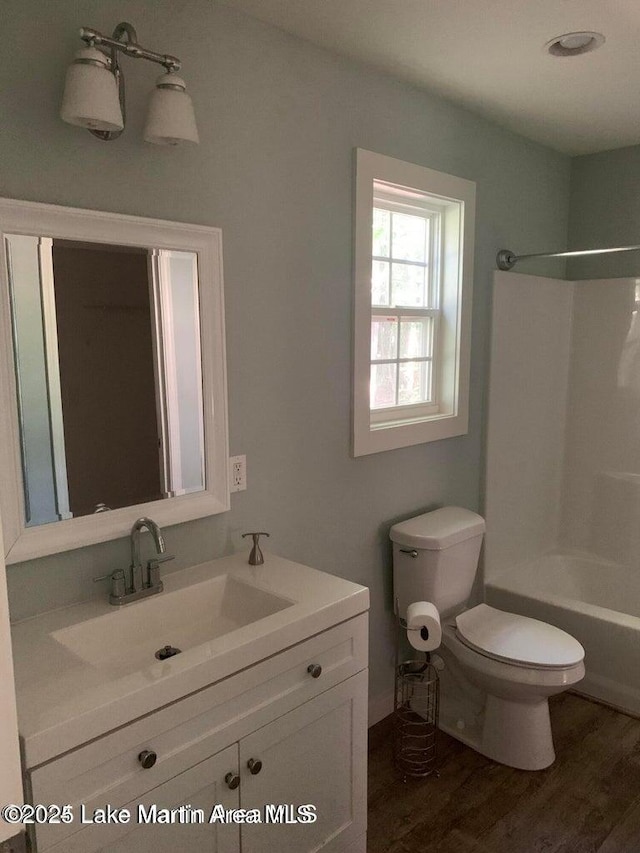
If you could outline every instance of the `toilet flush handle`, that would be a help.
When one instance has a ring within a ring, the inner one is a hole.
[[[400,548],[400,553],[408,554],[409,555],[413,558],[417,558],[418,556],[418,551],[414,549],[404,549]]]

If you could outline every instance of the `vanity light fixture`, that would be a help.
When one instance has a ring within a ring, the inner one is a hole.
[[[84,27],[80,31],[80,37],[88,45],[77,53],[67,72],[61,115],[65,122],[86,128],[95,136],[106,141],[118,138],[123,132],[126,118],[124,76],[119,61],[119,51],[135,59],[144,59],[163,65],[166,71],[157,81],[150,101],[144,139],[155,144],[174,145],[184,142],[198,143],[199,139],[192,102],[183,79],[177,75],[182,63],[177,57],[148,50],[139,44],[136,32],[132,25],[122,22],[116,27],[111,38],[104,36],[96,30]]]

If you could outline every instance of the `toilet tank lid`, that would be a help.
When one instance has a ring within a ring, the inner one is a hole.
[[[440,550],[478,535],[482,535],[485,529],[484,519],[476,513],[461,507],[445,507],[429,512],[393,525],[390,531],[390,537],[392,541],[398,544],[418,549],[435,550]]]

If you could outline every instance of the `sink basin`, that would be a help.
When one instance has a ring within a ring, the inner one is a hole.
[[[167,644],[178,648],[182,653],[292,606],[294,602],[225,574],[170,592],[165,592],[98,617],[52,632],[51,637],[72,654],[95,667],[105,668],[114,674],[123,675],[141,670],[158,663],[154,653]]]
[[[27,767],[36,767],[91,740],[244,671],[248,668],[368,610],[368,591],[359,585],[266,552],[264,566],[249,566],[246,552],[240,552],[172,572],[164,576],[164,592],[117,608],[109,604],[105,595],[13,623],[12,639],[21,735]],[[168,644],[181,649],[182,653],[161,662],[154,654]],[[336,661],[350,650],[335,648]]]

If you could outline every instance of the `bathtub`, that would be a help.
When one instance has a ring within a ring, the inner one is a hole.
[[[584,555],[566,554],[550,554],[519,565],[485,584],[485,599],[488,604],[501,609],[540,619],[563,629],[578,639],[585,649],[586,677],[576,687],[576,691],[635,715],[640,715],[640,566],[635,569]]]

